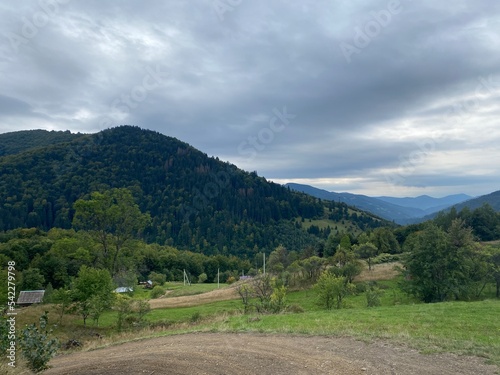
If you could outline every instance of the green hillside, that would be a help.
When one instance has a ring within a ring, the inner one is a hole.
[[[320,238],[326,238],[333,227],[308,232],[296,218],[323,219],[326,206],[321,200],[300,193],[292,192],[277,184],[271,183],[256,174],[243,171],[230,164],[208,156],[185,143],[159,133],[130,126],[122,126],[91,135],[82,135],[68,143],[61,143],[0,158],[0,173],[2,177],[0,184],[0,231],[24,227],[35,227],[45,230],[55,227],[71,228],[74,213],[73,204],[78,198],[88,198],[91,192],[121,187],[130,189],[142,211],[150,213],[153,222],[144,232],[145,240],[210,254],[221,253],[251,256],[263,249],[270,250],[280,244],[298,250],[313,244]],[[366,229],[390,224],[356,209],[357,215],[344,204],[328,203],[332,225],[339,221],[342,228]]]
[[[30,149],[43,147],[65,142],[69,142],[85,135],[82,134],[75,134],[68,131],[52,131],[42,130],[31,130],[12,132],[0,134],[0,156],[12,155],[20,153]]]

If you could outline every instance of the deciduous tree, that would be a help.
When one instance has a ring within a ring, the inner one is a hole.
[[[82,317],[85,325],[88,317],[92,316],[97,323],[101,313],[106,309],[111,307],[115,296],[113,292],[114,288],[113,282],[111,276],[107,270],[101,269],[90,268],[86,266],[82,266],[73,284],[72,291],[72,295],[73,299],[76,303],[76,310]]]
[[[94,234],[96,240],[101,244],[103,251],[103,262],[113,275],[118,271],[118,258],[121,250],[126,243],[144,229],[150,220],[150,215],[141,213],[138,205],[134,201],[132,194],[128,189],[122,188],[109,190],[103,193],[97,192],[92,193],[89,200],[78,199],[74,204],[75,212],[73,223],[75,227],[87,230]]]

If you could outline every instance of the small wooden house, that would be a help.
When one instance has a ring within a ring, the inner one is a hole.
[[[40,303],[44,302],[43,301],[45,290],[35,290],[31,291],[21,291],[18,297],[17,304],[17,305],[22,306],[29,306],[33,304]]]

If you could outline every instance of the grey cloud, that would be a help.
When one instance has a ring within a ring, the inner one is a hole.
[[[12,117],[31,118],[34,110],[57,128],[79,131],[98,131],[105,125],[133,124],[158,131],[190,143],[208,154],[243,165],[272,179],[303,178],[320,179],[362,176],[378,195],[377,183],[385,183],[381,171],[397,167],[400,159],[414,150],[424,127],[436,132],[447,132],[452,125],[472,138],[469,143],[494,144],[499,139],[482,140],[470,131],[471,126],[491,126],[496,116],[496,97],[489,92],[465,118],[457,117],[447,123],[446,116],[455,101],[473,94],[479,77],[500,77],[500,57],[498,41],[500,4],[492,0],[464,1],[447,4],[430,1],[415,2],[400,0],[401,9],[348,63],[339,45],[343,42],[352,43],[357,27],[364,28],[376,12],[387,10],[387,1],[368,2],[242,1],[220,19],[211,1],[150,1],[147,5],[131,1],[116,2],[91,0],[84,2],[71,1],[59,7],[57,15],[14,55],[6,38],[0,41],[0,105],[10,117],[2,131],[18,130]],[[297,116],[251,159],[241,153],[240,145],[269,127],[274,108],[284,108]],[[0,8],[0,32],[19,31],[23,20],[41,9],[35,0],[20,8],[3,4]],[[141,85],[148,68],[158,67],[169,73],[167,79],[128,108],[115,103]],[[412,175],[407,185],[428,187],[428,193],[445,194],[447,173],[437,176]],[[390,128],[409,121],[416,135],[404,140],[371,136],[375,129]],[[468,147],[464,140],[449,138],[439,146],[441,151]],[[495,190],[498,177],[478,176],[477,184],[492,180],[491,191]],[[464,177],[464,192],[474,189],[474,180]],[[450,181],[458,177],[450,170]],[[409,190],[396,190],[404,196]],[[6,101],[9,96],[17,101]]]

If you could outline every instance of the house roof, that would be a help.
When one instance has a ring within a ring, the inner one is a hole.
[[[115,292],[118,293],[122,293],[133,292],[133,288],[129,287],[119,287],[115,289]]]
[[[45,290],[35,290],[33,291],[21,291],[18,297],[17,303],[18,305],[27,304],[39,303],[43,302],[43,298],[44,296]]]

